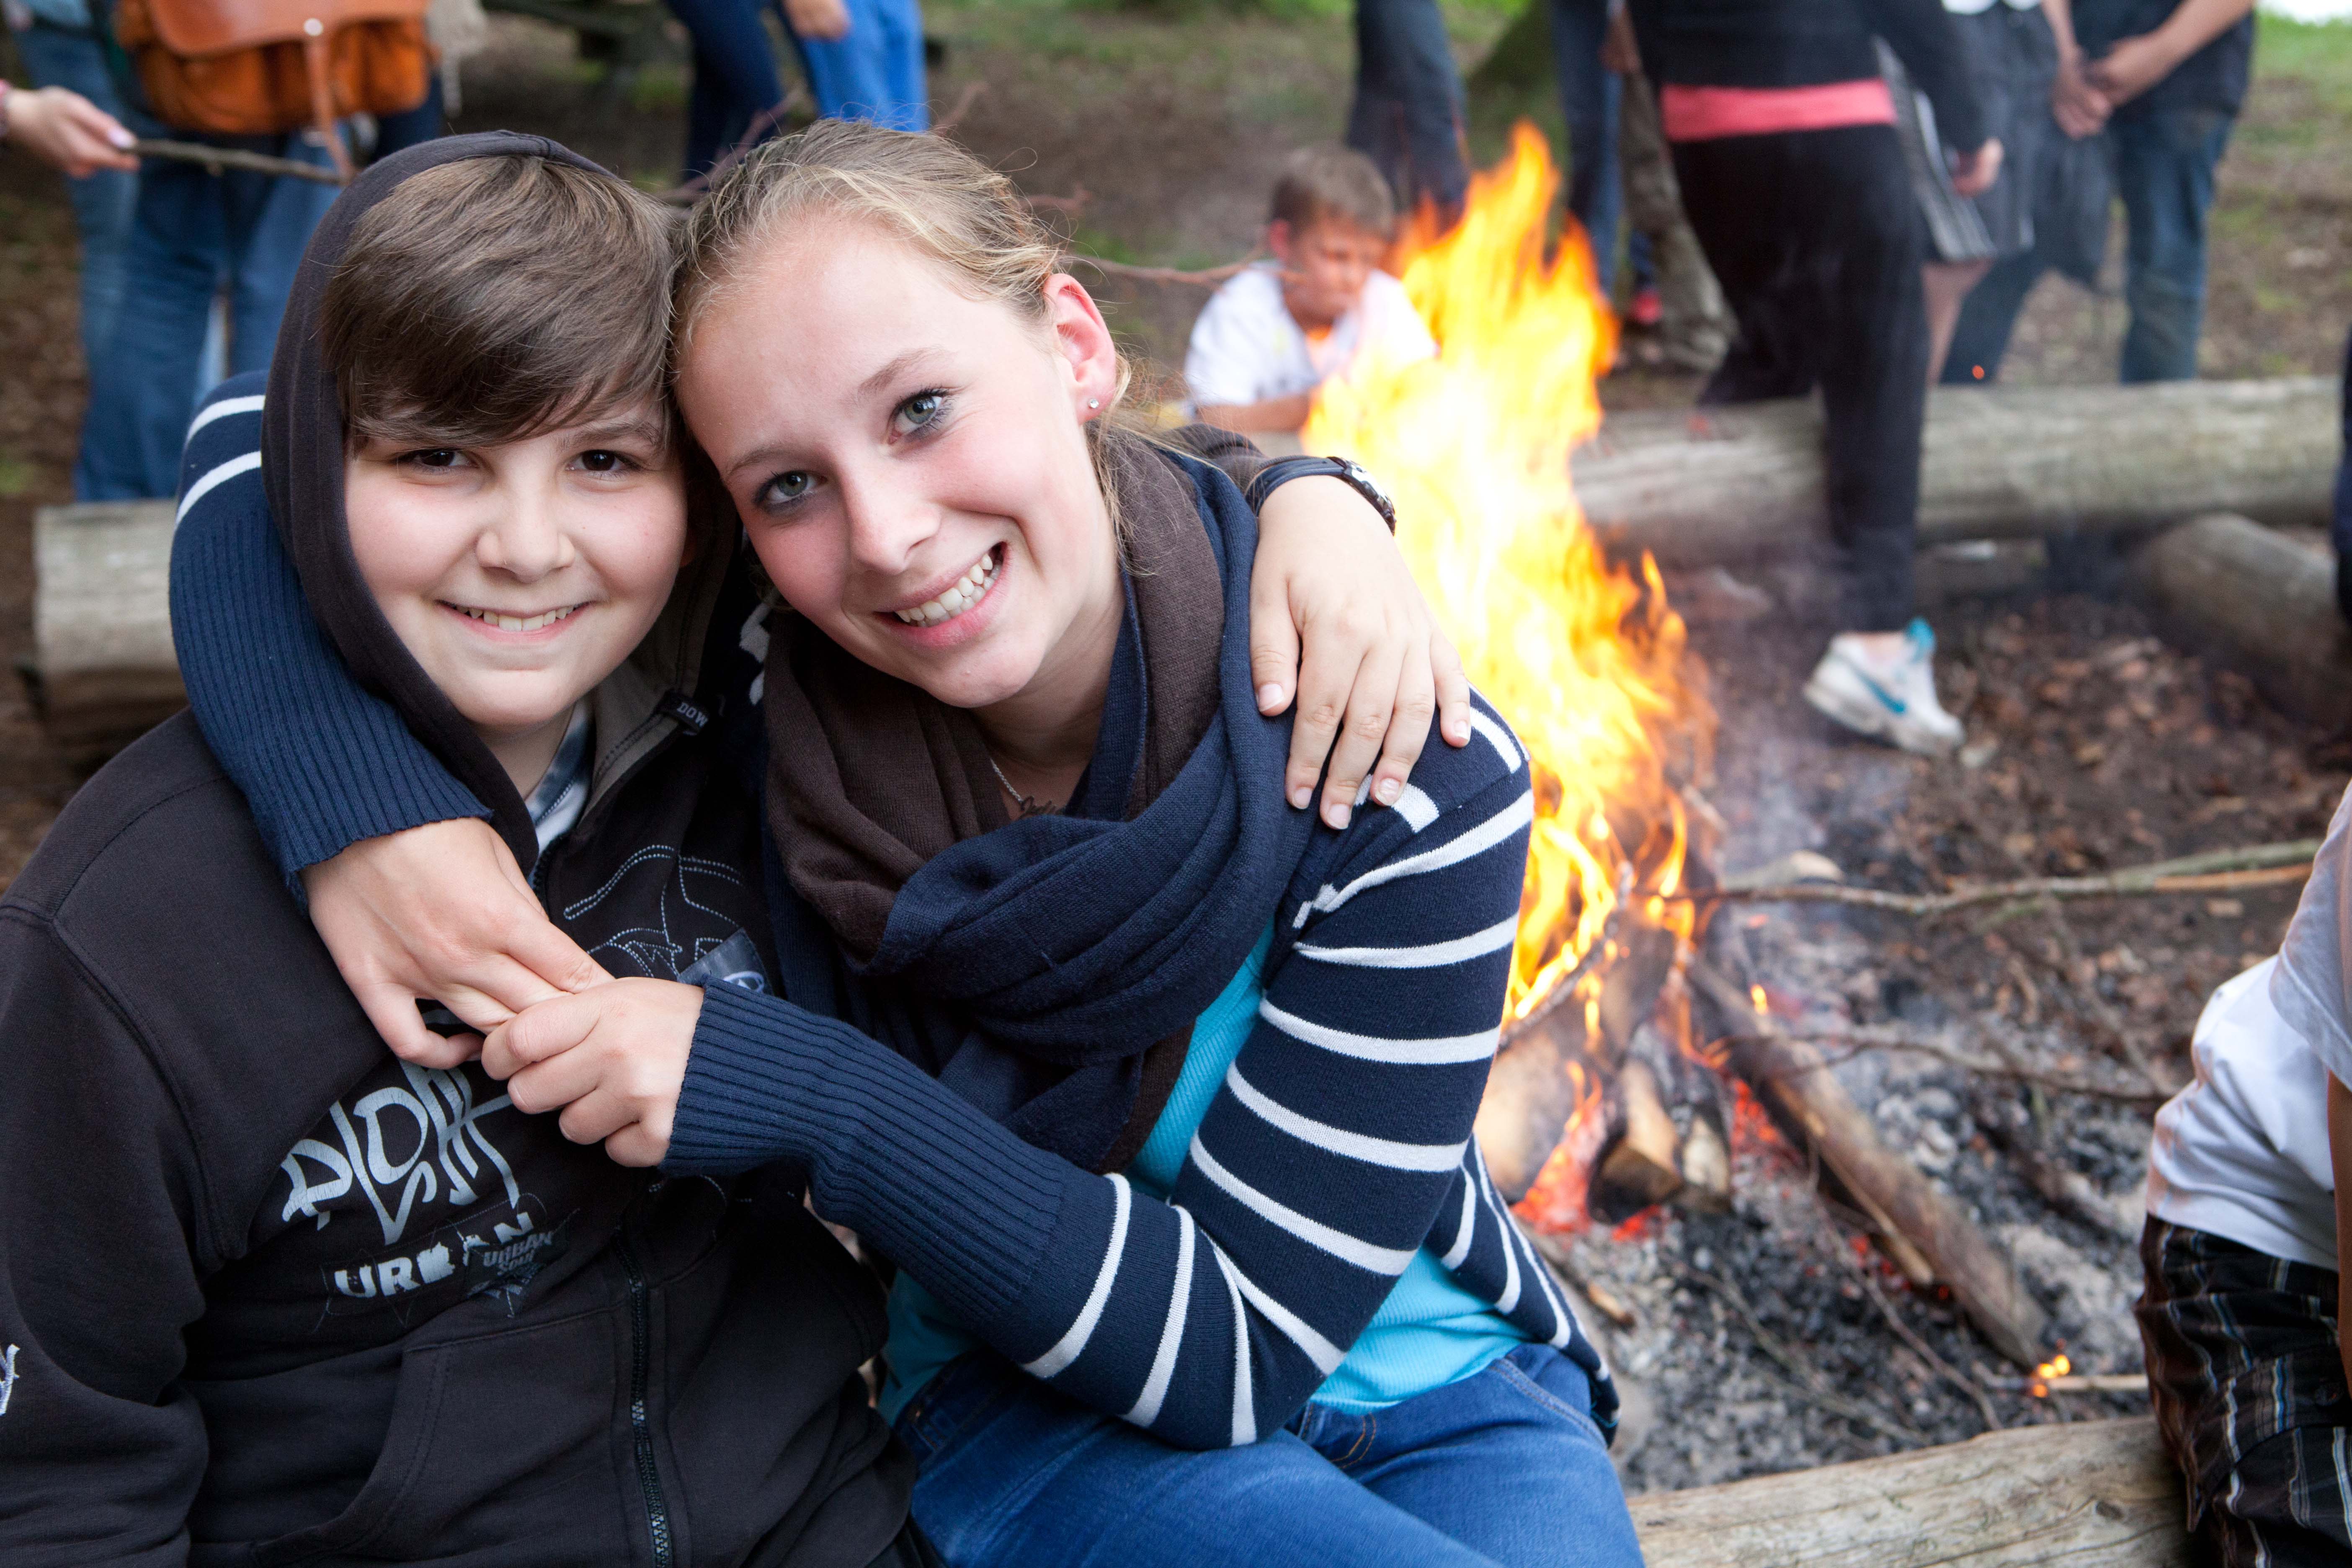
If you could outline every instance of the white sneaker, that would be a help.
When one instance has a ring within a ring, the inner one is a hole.
[[[1934,635],[1923,619],[1914,618],[1906,631],[1906,651],[1891,664],[1871,656],[1858,633],[1837,635],[1803,688],[1804,700],[1822,714],[1857,732],[1883,739],[1905,750],[1930,756],[1947,756],[1958,746],[1966,734],[1960,722],[1940,706],[1933,681]]]

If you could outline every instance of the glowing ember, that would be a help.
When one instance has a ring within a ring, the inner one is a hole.
[[[1366,364],[1348,380],[1326,384],[1302,437],[1307,450],[1355,456],[1391,486],[1400,516],[1399,541],[1462,654],[1472,681],[1508,719],[1536,762],[1536,817],[1507,1016],[1524,1019],[1583,965],[1570,1001],[1597,1011],[1602,962],[1585,965],[1616,910],[1687,935],[1693,905],[1667,900],[1679,886],[1686,847],[1685,813],[1668,770],[1703,767],[1714,721],[1653,562],[1632,570],[1609,564],[1585,524],[1570,482],[1570,454],[1601,426],[1596,381],[1614,353],[1616,331],[1580,234],[1547,258],[1547,226],[1559,184],[1540,133],[1523,122],[1506,162],[1474,181],[1464,218],[1443,237],[1416,236],[1402,279],[1442,349],[1433,362]],[[1597,1105],[1598,1084],[1579,1103]]]
[[[2039,1365],[2028,1385],[2028,1392],[2035,1397],[2047,1397],[2050,1392],[2049,1380],[2065,1377],[2072,1372],[2071,1360],[2062,1350],[2050,1361]]]

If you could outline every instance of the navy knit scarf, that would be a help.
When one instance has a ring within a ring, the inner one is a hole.
[[[1284,899],[1315,825],[1281,798],[1290,723],[1258,713],[1249,658],[1249,591],[1257,521],[1237,488],[1213,466],[1156,449],[1141,460],[1171,465],[1190,482],[1191,518],[1177,506],[1127,507],[1139,557],[1150,561],[1154,530],[1204,528],[1216,562],[1223,624],[1216,652],[1214,708],[1197,743],[1140,811],[1122,812],[1150,731],[1144,649],[1152,644],[1151,615],[1182,614],[1164,592],[1138,597],[1132,580],[1100,736],[1075,811],[991,826],[975,791],[957,810],[956,840],[936,848],[900,883],[871,953],[841,927],[852,921],[806,872],[810,782],[822,779],[832,804],[858,799],[861,785],[802,715],[791,727],[778,720],[780,674],[790,684],[815,672],[770,666],[773,826],[796,886],[841,936],[863,999],[851,1020],[899,1049],[1030,1142],[1097,1170],[1140,1142],[1131,1122],[1157,1116],[1158,1103],[1138,1106],[1145,1052],[1188,1028],[1234,978]],[[936,769],[957,799],[970,767],[957,712],[915,694]],[[821,824],[836,854],[848,835]],[[875,703],[835,706],[854,716]]]

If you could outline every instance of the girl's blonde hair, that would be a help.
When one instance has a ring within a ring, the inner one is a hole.
[[[674,290],[675,356],[687,353],[700,316],[734,285],[749,257],[789,226],[826,216],[872,223],[940,267],[954,285],[973,298],[1001,303],[1043,329],[1048,317],[1044,288],[1062,266],[1062,247],[1007,178],[943,136],[894,131],[852,121],[822,121],[798,132],[766,143],[744,158],[692,212],[684,228]],[[1105,451],[1112,414],[1130,384],[1131,366],[1121,354],[1111,407],[1086,426],[1097,479],[1116,528],[1120,517]]]

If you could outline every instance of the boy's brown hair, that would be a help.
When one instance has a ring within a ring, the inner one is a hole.
[[[627,404],[664,398],[675,219],[667,207],[615,178],[551,160],[519,154],[462,160],[413,175],[362,216],[322,300],[322,348],[345,416],[347,439],[490,446],[524,438]]]
[[[1397,217],[1393,194],[1377,166],[1361,153],[1336,143],[1303,148],[1286,158],[1273,193],[1270,218],[1288,225],[1294,235],[1335,217],[1387,240],[1394,237]]]

